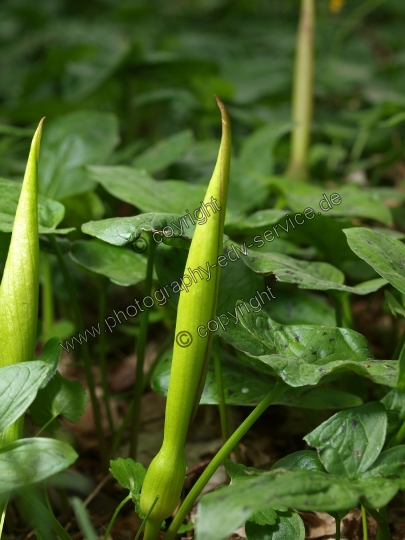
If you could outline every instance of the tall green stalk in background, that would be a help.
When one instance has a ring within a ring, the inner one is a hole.
[[[286,174],[291,178],[298,180],[305,180],[307,176],[307,160],[311,126],[312,114],[313,92],[313,48],[314,34],[315,12],[314,0],[301,0],[301,10],[297,40],[292,102],[292,119],[294,123],[291,140],[291,147],[290,162]]]
[[[190,248],[186,267],[197,268],[209,264],[213,271],[211,280],[194,283],[188,292],[184,290],[180,293],[176,324],[176,332],[166,409],[163,444],[159,452],[149,466],[142,489],[140,504],[143,515],[147,514],[151,507],[155,505],[146,523],[144,540],[156,540],[163,520],[170,516],[177,506],[185,479],[186,465],[184,447],[188,430],[197,409],[204,384],[211,352],[212,332],[208,337],[202,338],[198,332],[199,327],[215,317],[220,275],[217,262],[223,251],[223,235],[229,177],[231,136],[229,119],[223,104],[217,99],[222,118],[222,138],[216,166],[203,203],[212,205],[212,200],[217,200],[220,210],[210,216],[205,224],[197,224]]]

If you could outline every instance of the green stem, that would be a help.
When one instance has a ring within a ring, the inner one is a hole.
[[[339,329],[343,326],[342,305],[341,299],[338,294],[331,294],[334,303],[335,309],[336,325]]]
[[[146,515],[142,522],[142,523],[134,539],[134,540],[138,540],[141,533],[149,517],[159,498],[158,496],[157,496],[154,501]],[[160,531],[160,526],[159,529]]]
[[[84,505],[81,499],[77,497],[72,497],[71,500],[72,507],[78,524],[83,536],[87,540],[98,540],[98,536],[94,529],[91,521]]]
[[[99,308],[100,334],[99,347],[100,357],[101,379],[105,409],[111,434],[114,434],[114,424],[112,416],[109,397],[108,380],[107,374],[106,351],[105,322],[106,302],[107,295],[106,290],[107,282],[102,282],[100,287]]]
[[[254,423],[263,413],[288,387],[283,381],[279,380],[273,389],[255,408],[239,427],[235,431],[228,440],[217,453],[204,471],[185,499],[169,528],[163,540],[172,540],[192,507],[195,501],[214,473]]]
[[[54,416],[52,416],[38,431],[35,435],[35,437],[37,437],[57,418]]]
[[[106,531],[104,535],[103,540],[107,540],[111,531],[115,521],[120,511],[125,504],[130,500],[131,500],[131,494],[129,494],[117,507],[110,521]]]
[[[102,428],[100,412],[96,395],[89,350],[87,342],[82,342],[83,361],[87,383],[88,384],[94,419],[102,463],[105,469],[108,465],[107,455],[104,432]],[[85,334],[84,324],[73,284],[63,256],[57,241],[53,235],[49,235],[49,240],[52,245],[57,257],[60,269],[63,275],[66,286],[75,316],[77,328],[79,332]]]
[[[377,536],[377,540],[392,540],[392,538],[388,525],[385,507],[381,508],[379,512],[375,509],[365,506],[368,513],[374,518],[378,525]]]
[[[315,11],[314,0],[301,0],[301,9],[299,26],[297,38],[293,88],[292,120],[296,124],[293,128],[291,142],[291,156],[289,165],[287,175],[297,180],[305,180],[307,175],[307,158],[310,135],[312,115],[313,87],[313,42],[315,18]]]
[[[362,504],[361,506],[362,523],[363,533],[363,540],[368,540],[368,534],[367,521],[367,517],[366,510]]]
[[[46,253],[41,253],[42,261],[42,274],[43,278],[42,285],[42,333],[45,337],[49,333],[54,323],[53,289],[52,282],[51,263],[49,255]]]
[[[340,540],[340,528],[341,522],[340,518],[335,518],[336,529],[335,536],[335,540]]]
[[[221,431],[222,432],[223,444],[225,444],[229,437],[228,425],[229,426],[226,406],[223,380],[221,364],[220,356],[219,351],[219,340],[215,336],[213,346],[213,351],[215,370],[216,382],[217,386],[218,402],[219,411],[220,415]]]
[[[141,399],[144,388],[143,377],[143,373],[149,316],[149,309],[145,309],[140,316],[140,331],[136,348],[137,358],[134,389],[133,400],[133,416],[130,445],[130,455],[135,461],[137,454],[138,440],[140,420]],[[148,256],[145,283],[145,296],[151,296],[153,279],[154,257],[156,248],[156,244],[151,233],[149,233]]]

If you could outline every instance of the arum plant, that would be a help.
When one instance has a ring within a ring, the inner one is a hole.
[[[292,119],[295,125],[292,132],[291,143],[291,153],[289,166],[287,171],[287,175],[292,178],[298,180],[305,180],[307,173],[307,158],[310,135],[312,112],[313,90],[313,44],[315,11],[314,0],[301,0],[301,10],[298,34],[297,38],[292,103]]]
[[[42,119],[33,137],[14,223],[10,245],[0,289],[0,325],[2,337],[0,351],[0,368],[13,364],[30,360],[34,357],[37,325],[39,285],[39,241],[38,218],[38,190],[37,167],[42,129]],[[0,449],[21,437],[22,425],[22,417],[3,432],[0,439]]]
[[[21,192],[15,218],[11,240],[0,289],[0,325],[1,331],[0,368],[30,360],[34,357],[38,306],[39,282],[39,241],[38,218],[38,190],[37,167],[42,129],[42,120],[33,137]],[[19,439],[22,434],[22,427],[23,417],[21,416],[0,434],[0,449]],[[3,524],[7,502],[0,505],[1,514],[0,531],[0,537]]]
[[[181,291],[178,307],[170,382],[167,400],[163,443],[161,449],[149,466],[143,486],[140,502],[141,511],[146,514],[158,499],[146,523],[144,540],[156,540],[163,520],[172,514],[178,504],[185,477],[186,467],[184,448],[187,433],[196,411],[204,384],[211,350],[212,335],[203,339],[196,330],[215,317],[220,273],[217,263],[218,257],[222,255],[224,223],[229,177],[231,137],[229,117],[222,103],[217,99],[222,118],[222,139],[216,165],[204,199],[205,205],[215,198],[220,210],[212,215],[205,224],[197,224],[189,252],[186,267],[197,268],[209,264],[213,270],[211,280],[194,283],[188,292]]]

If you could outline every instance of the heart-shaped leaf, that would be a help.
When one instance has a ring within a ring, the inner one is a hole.
[[[139,238],[142,232],[160,233],[163,237],[172,238],[182,238],[186,240],[191,240],[194,232],[195,226],[190,220],[190,218],[176,214],[158,213],[147,213],[136,216],[121,218],[113,218],[97,221],[91,221],[82,225],[83,232],[114,245],[121,246],[132,243]],[[156,235],[155,241],[161,242],[160,236]]]
[[[405,294],[405,247],[402,242],[383,233],[364,228],[353,228],[343,231],[347,237],[348,243],[353,252],[366,262],[373,267],[375,271],[401,292]]]
[[[354,409],[338,412],[305,437],[306,442],[317,449],[320,459],[328,472],[348,478],[354,479],[366,472],[376,460],[382,449],[386,435],[387,423],[387,417],[384,405],[379,402],[371,402]]]
[[[277,520],[274,525],[270,524],[261,525],[251,520],[247,521],[245,527],[246,536],[247,540],[305,540],[305,526],[300,516],[292,510],[288,510],[284,512],[277,511]]]
[[[156,212],[185,215],[188,210],[192,213],[199,208],[204,198],[206,186],[190,184],[182,181],[171,180],[163,181],[157,181],[152,178],[144,171],[128,167],[92,166],[87,168],[91,179],[96,181],[115,197],[133,205],[143,212]]]
[[[47,424],[49,425],[51,421],[61,416],[73,423],[77,422],[83,414],[88,398],[84,388],[79,381],[71,381],[62,377],[58,371],[44,389],[40,390],[30,409],[35,422],[41,427]],[[58,423],[54,423],[50,428],[59,427]]]
[[[144,280],[146,272],[146,259],[139,254],[131,250],[110,245],[104,242],[98,240],[82,241],[80,240],[73,243],[70,254],[73,261],[91,271],[106,276],[114,283],[124,286],[134,285]]]
[[[264,508],[281,505],[305,511],[315,510],[322,511],[335,511],[351,508],[357,505],[362,492],[358,489],[351,487],[348,481],[340,478],[317,471],[309,470],[262,472],[256,475],[251,472],[251,477],[226,487],[221,488],[203,497],[200,502],[197,509],[197,517],[196,536],[197,540],[223,540],[247,520],[256,512]]]
[[[327,263],[317,262],[301,261],[280,253],[267,253],[258,251],[243,258],[244,262],[255,272],[265,275],[274,274],[279,281],[298,284],[300,288],[316,290],[330,290],[346,292],[362,295],[368,294],[377,290],[386,285],[387,281],[384,279],[374,279],[357,285],[353,287],[344,285],[344,274],[335,267]]]
[[[20,417],[28,408],[36,397],[37,392],[44,382],[51,367],[42,361],[32,361],[19,363],[0,368],[0,432],[3,431]]]
[[[398,361],[373,360],[366,340],[361,334],[349,329],[305,325],[282,326],[271,319],[262,311],[256,314],[247,314],[240,318],[240,324],[227,326],[226,332],[219,328],[218,332],[224,340],[246,355],[240,357],[248,364],[268,374],[277,374],[288,384],[294,387],[317,384],[320,379],[330,373],[351,370],[378,383],[393,387],[397,385],[398,369]]]

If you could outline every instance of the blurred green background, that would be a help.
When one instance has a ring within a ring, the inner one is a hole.
[[[27,139],[40,118],[46,116],[46,130],[55,119],[76,111],[95,111],[112,115],[100,123],[94,118],[93,132],[101,138],[104,131],[109,142],[96,149],[88,164],[133,164],[147,168],[143,151],[163,138],[185,131],[175,141],[178,155],[157,171],[158,177],[186,179],[192,181],[206,180],[215,158],[220,125],[213,93],[218,94],[227,103],[233,124],[234,145],[237,152],[248,135],[256,133],[264,142],[274,140],[272,168],[267,173],[282,172],[287,165],[289,153],[290,105],[295,42],[300,4],[298,0],[196,0],[192,1],[126,0],[2,0],[0,7],[0,170],[3,177],[20,179],[25,166]],[[347,0],[338,13],[332,13],[328,0],[317,0],[315,100],[312,143],[309,160],[312,178],[321,181],[352,174],[355,182],[363,183],[368,170],[370,182],[391,185],[402,179],[405,166],[400,160],[404,152],[405,118],[405,3],[400,0]],[[90,129],[84,116],[71,119],[69,130]],[[78,192],[48,191],[42,184],[41,191],[52,198],[64,199]],[[52,137],[65,128],[55,125]],[[76,155],[83,149],[76,141]],[[80,191],[88,191],[85,181]]]

